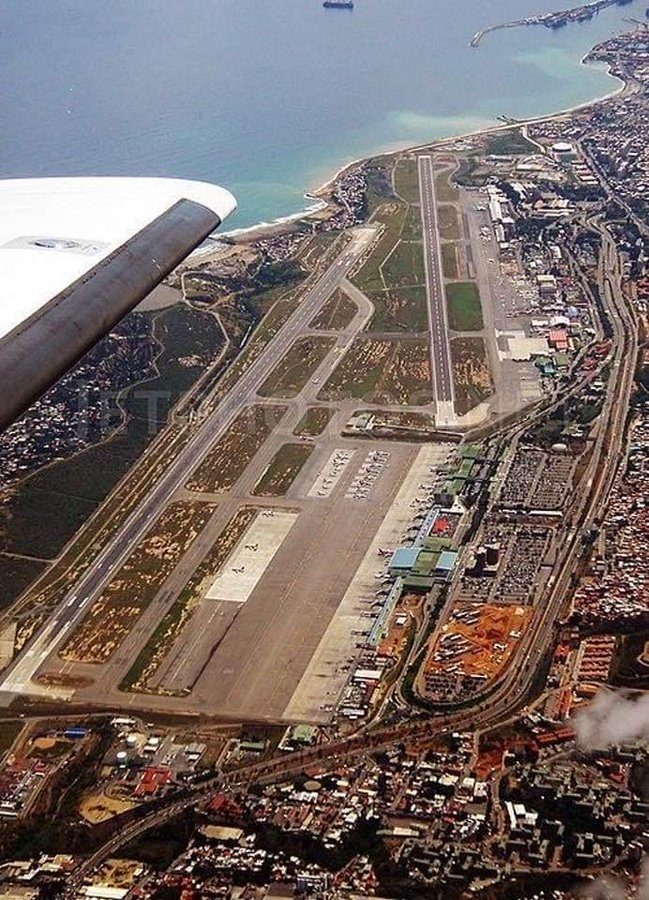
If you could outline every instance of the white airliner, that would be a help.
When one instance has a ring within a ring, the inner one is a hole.
[[[17,418],[158,284],[236,208],[236,200],[226,189],[209,183],[163,178],[91,178],[0,179],[0,431]]]

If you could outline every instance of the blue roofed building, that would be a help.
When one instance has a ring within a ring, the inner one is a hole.
[[[445,550],[441,552],[435,568],[435,574],[447,578],[451,577],[456,565],[458,555],[456,551],[449,550]]]
[[[421,547],[414,547],[410,548],[398,548],[393,554],[390,560],[388,567],[390,575],[396,576],[408,574],[416,564],[419,555],[421,551]]]

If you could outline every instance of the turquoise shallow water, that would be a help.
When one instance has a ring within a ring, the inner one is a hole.
[[[555,111],[609,93],[617,84],[602,71],[580,65],[580,59],[594,43],[626,27],[624,18],[642,11],[641,3],[605,11],[590,23],[552,31],[541,27],[502,31],[488,36],[478,50],[468,48],[470,37],[483,26],[561,7],[560,0],[391,0],[357,0],[353,13],[323,10],[320,0],[115,0],[108,4],[95,0],[26,0],[5,6],[0,31],[0,177],[58,174],[156,174],[201,178],[222,183],[236,192],[241,206],[230,227],[242,227],[294,213],[305,206],[304,194],[348,161],[388,147],[402,146],[491,124],[498,114],[524,116]]]

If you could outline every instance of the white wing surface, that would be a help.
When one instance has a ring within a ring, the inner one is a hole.
[[[163,178],[48,178],[0,181],[0,430],[16,418],[138,303],[236,208],[236,199],[225,189],[208,183]]]

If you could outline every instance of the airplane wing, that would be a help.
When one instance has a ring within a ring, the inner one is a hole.
[[[203,182],[157,178],[48,178],[38,179],[0,180],[0,431],[17,418],[132,309],[236,208],[236,199],[224,188]]]

